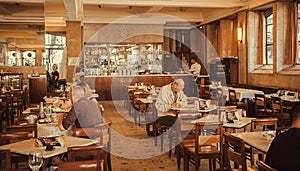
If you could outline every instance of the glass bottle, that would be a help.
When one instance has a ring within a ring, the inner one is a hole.
[[[40,102],[40,106],[39,117],[42,119],[46,118],[45,117],[44,108],[43,106],[43,102]]]

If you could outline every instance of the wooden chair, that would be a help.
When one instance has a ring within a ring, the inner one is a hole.
[[[224,134],[224,159],[225,159],[224,163],[227,170],[233,170],[231,166],[232,162],[233,163],[236,165],[241,166],[241,171],[255,170],[255,169],[251,167],[247,167],[246,158],[245,145],[244,141],[240,138],[233,136],[230,133],[226,132]]]
[[[199,170],[200,163],[200,159],[209,159],[209,168],[216,171],[216,160],[218,160],[222,171],[223,167],[223,127],[222,122],[204,122],[195,124],[194,139],[192,140],[182,141],[177,148],[181,148],[181,150],[177,150],[178,152],[183,151],[183,154],[177,154],[183,156],[184,162],[184,170],[189,170],[189,163],[190,161],[195,164],[195,171]],[[180,166],[177,167],[180,168]]]
[[[280,97],[271,96],[272,108],[272,113],[273,117],[278,118],[278,123],[279,127],[283,128],[285,127],[289,127],[292,123],[291,114],[289,113],[285,113],[283,109],[282,101]]]
[[[278,120],[277,118],[256,118],[258,119],[253,119],[251,122],[251,132],[255,131],[257,127],[257,126],[261,126],[264,128],[261,130],[265,131],[267,127],[270,128],[268,127],[272,127],[272,130],[277,130]]]
[[[134,120],[136,124],[137,122],[139,126],[140,124],[140,119],[141,115],[145,115],[149,108],[149,106],[148,105],[143,103],[139,100],[137,99],[142,98],[147,98],[150,94],[145,92],[144,90],[137,90],[135,91],[134,92],[133,99],[133,103],[132,105],[134,109]],[[145,117],[146,119],[146,116]]]
[[[276,118],[256,118],[258,119],[253,119],[251,122],[251,132],[255,131],[259,127],[263,128],[260,130],[264,131],[268,128],[275,131],[277,130],[278,119]],[[262,156],[265,154],[255,149],[250,147],[251,146],[246,145],[245,148],[248,159],[251,161],[251,165],[254,165],[254,155],[257,154],[258,154],[258,158],[261,160],[263,160],[264,157]]]
[[[60,163],[58,167],[59,171],[75,171],[73,170],[80,171],[102,171],[104,170],[103,161],[99,160],[86,160],[88,161],[84,161],[66,162]]]
[[[0,106],[0,111],[2,116],[2,120],[3,119],[5,118],[6,120],[7,125],[9,125],[13,123],[13,107],[12,98],[9,93],[5,93],[4,95],[6,96],[1,97]],[[5,117],[3,117],[4,116],[5,114]]]
[[[13,90],[11,91],[13,110],[16,114],[18,116],[20,116],[22,113],[24,109],[23,100],[23,94],[24,94],[23,90]]]
[[[233,105],[237,106],[237,109],[241,109],[245,110],[248,115],[248,104],[246,102],[242,102],[238,101],[238,100],[236,96],[236,91],[234,89],[230,89],[228,90],[229,94],[229,100],[227,104],[229,105]]]
[[[11,125],[6,128],[6,131],[11,132],[28,132],[28,136],[29,138],[33,137],[37,137],[37,125],[35,124],[29,124],[25,125]]]
[[[153,131],[154,141],[154,145],[157,146],[157,138],[160,134],[161,141],[160,146],[161,144],[161,151],[163,151],[164,141],[164,133],[166,133],[169,129],[170,131],[171,127],[164,125],[159,124],[157,118],[158,120],[158,116],[157,111],[155,106],[156,100],[154,99],[152,103],[152,111],[154,119],[152,120],[154,120],[153,125]],[[169,152],[169,158],[171,155],[171,148]],[[172,139],[170,136],[169,139]]]
[[[211,90],[209,86],[201,85],[199,85],[199,97],[203,99],[211,99]]]
[[[28,139],[32,138],[31,137],[28,132],[19,132],[7,131],[0,134],[0,145],[3,145],[17,142],[22,141]],[[19,167],[19,163],[23,162],[27,162],[27,160],[28,160],[26,156],[22,155],[15,154],[11,154],[11,163],[13,163],[15,164],[15,168],[18,169]]]
[[[268,165],[264,162],[260,160],[259,159],[256,163],[258,167],[258,171],[277,171],[275,169]]]
[[[104,155],[101,156],[104,157],[100,159],[104,160],[104,162],[108,168],[109,171],[112,171],[111,157],[110,153],[111,147],[111,133],[110,128],[112,124],[112,122],[106,122],[108,123],[103,123],[98,125],[97,127],[89,128],[76,128],[72,131],[72,135],[77,137],[86,138],[96,139],[99,138],[99,144],[96,145],[101,146],[102,146]]]
[[[0,170],[11,171],[11,155],[10,150],[0,150]],[[5,165],[3,167],[3,161],[5,161]]]
[[[32,137],[30,137],[28,132],[19,132],[9,131],[5,131],[7,132],[2,132],[0,135],[0,145],[3,145],[17,142],[31,138]]]
[[[98,145],[94,144],[94,145],[87,146],[69,147],[68,148],[68,162],[72,162],[86,160],[93,160],[104,161],[103,167],[104,169],[104,171],[107,171],[107,162],[106,157],[107,159],[107,154],[103,147],[103,146]]]
[[[267,109],[266,100],[266,98],[264,94],[255,94],[255,99],[254,97],[255,103],[255,113],[257,118],[261,118],[266,117],[269,115],[271,115],[272,111]]]

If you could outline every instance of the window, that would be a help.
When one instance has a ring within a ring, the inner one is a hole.
[[[265,17],[266,23],[265,21],[266,31],[266,36],[265,34],[266,40],[266,52],[265,57],[263,61],[263,64],[270,65],[274,64],[273,63],[273,15],[271,12],[270,14],[266,14]]]
[[[59,71],[59,73],[61,69],[60,65],[61,66],[65,50],[66,46],[66,38],[64,34],[65,33],[58,33],[54,34],[46,34],[46,50],[44,54],[43,52],[43,65],[45,65],[48,67],[52,66],[48,64],[51,64],[55,63],[58,65]],[[47,68],[47,70],[49,69],[51,68]]]

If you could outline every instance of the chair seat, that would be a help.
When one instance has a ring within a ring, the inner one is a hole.
[[[198,151],[199,149],[198,154],[201,154],[202,156],[205,155],[203,156],[207,155],[211,155],[210,156],[214,154],[219,155],[220,152],[216,146],[208,145],[204,145],[206,146],[199,146]],[[191,153],[195,153],[195,147],[188,147],[186,148],[187,152]]]
[[[258,169],[253,166],[248,166],[247,169],[247,171],[258,171]],[[239,169],[232,169],[232,171],[242,171],[242,168],[237,168]]]

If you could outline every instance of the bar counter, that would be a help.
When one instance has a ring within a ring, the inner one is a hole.
[[[150,75],[129,75],[107,76],[85,76],[85,80],[91,88],[96,90],[99,95],[99,100],[122,100],[126,99],[127,95],[127,91],[126,86],[132,85],[142,82],[146,85],[153,85],[157,87],[161,87],[169,83],[175,79],[180,78],[184,80],[185,84],[184,92],[188,96],[197,96],[197,85],[195,79],[192,74],[154,74]]]

